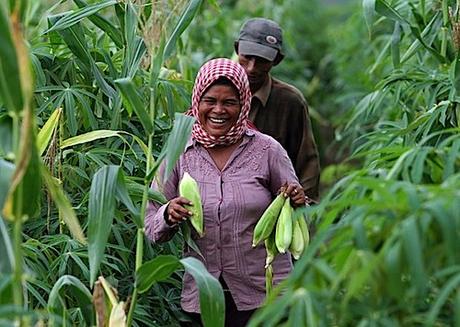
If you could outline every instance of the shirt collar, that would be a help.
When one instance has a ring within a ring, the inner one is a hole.
[[[264,108],[268,100],[268,98],[270,94],[272,83],[272,79],[270,75],[269,75],[267,79],[264,83],[253,95],[253,96],[258,98],[261,102]]]
[[[247,128],[245,132],[243,138],[243,142],[240,144],[245,144],[248,140],[248,138],[244,136],[253,137],[255,134],[254,130]],[[187,142],[185,147],[185,151],[184,152],[188,150],[190,148],[197,145],[197,141],[195,140],[190,136],[190,137]]]

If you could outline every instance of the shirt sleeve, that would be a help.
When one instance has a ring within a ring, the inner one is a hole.
[[[168,225],[165,218],[165,212],[169,202],[163,205],[149,200],[147,207],[145,219],[145,233],[148,239],[156,243],[159,243],[169,241],[178,230],[178,225]],[[159,171],[158,177],[152,182],[151,189],[162,192],[169,201],[177,195],[178,175],[176,167],[169,178],[163,184],[161,176],[165,173],[163,164]]]
[[[279,188],[285,184],[290,183],[295,183],[300,184],[295,172],[291,161],[286,151],[277,141],[273,140],[273,144],[270,148],[269,157],[270,183],[270,189],[273,195],[278,193]]]

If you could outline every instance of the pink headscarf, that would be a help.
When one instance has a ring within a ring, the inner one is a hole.
[[[191,114],[197,119],[192,129],[192,137],[205,147],[213,147],[219,145],[228,145],[236,143],[240,139],[247,129],[250,124],[248,118],[250,107],[251,96],[248,79],[245,71],[239,64],[229,59],[223,58],[219,58],[208,61],[201,67],[196,77],[192,95],[192,101]],[[198,111],[199,103],[204,92],[220,77],[224,77],[231,81],[238,90],[241,104],[241,110],[237,122],[231,128],[226,135],[215,137],[208,134],[204,129],[199,120]]]

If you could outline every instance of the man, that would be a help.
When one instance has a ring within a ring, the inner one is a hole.
[[[238,56],[239,63],[244,67],[248,76],[252,97],[250,119],[260,131],[274,137],[286,150],[293,163],[295,170],[307,196],[318,202],[319,194],[319,181],[320,171],[318,153],[313,135],[306,101],[300,91],[293,86],[271,77],[270,70],[282,61],[284,57],[282,50],[282,31],[279,25],[273,21],[262,18],[254,18],[245,22],[240,31],[239,36],[235,43],[235,50]]]

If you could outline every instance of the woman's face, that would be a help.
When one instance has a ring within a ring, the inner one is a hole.
[[[219,137],[227,134],[230,129],[237,121],[241,110],[241,106],[239,100],[239,95],[235,87],[228,85],[222,85],[218,84],[210,86],[208,90],[202,95],[198,108],[198,118],[205,131],[210,135],[215,137]]]

